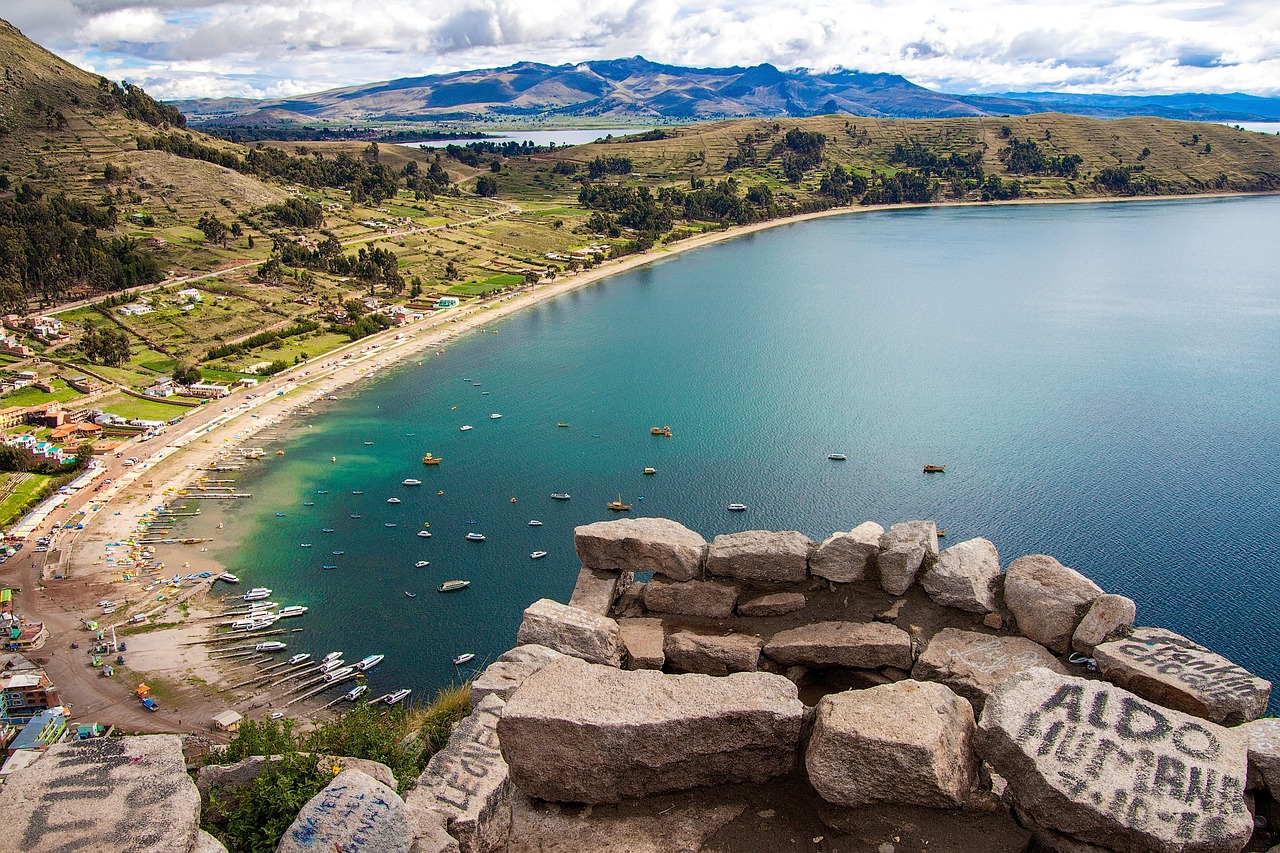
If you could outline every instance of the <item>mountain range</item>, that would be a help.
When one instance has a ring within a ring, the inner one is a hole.
[[[398,79],[359,85],[281,99],[199,99],[173,102],[193,123],[244,126],[343,122],[449,120],[476,121],[525,117],[580,117],[610,119],[697,121],[724,118],[802,116],[841,113],[873,117],[931,118],[936,117],[1021,115],[1054,111],[1096,117],[1151,116],[1187,120],[1230,121],[1280,121],[1280,99],[1236,94],[1181,94],[1157,96],[1082,95],[1049,92],[959,95],[936,92],[896,75],[838,69],[818,74],[805,69],[784,71],[766,63],[750,67],[696,68],[655,63],[639,57],[558,65],[523,62],[504,67]]]

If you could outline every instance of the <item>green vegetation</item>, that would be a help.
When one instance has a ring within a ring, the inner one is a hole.
[[[134,397],[122,394],[109,396],[97,402],[97,406],[105,412],[129,419],[166,421],[179,416],[188,411],[187,407]]]
[[[66,403],[74,401],[82,395],[61,379],[54,379],[50,383],[54,390],[51,394],[33,386],[27,386],[11,392],[0,398],[0,407],[17,406],[33,406],[55,401]]]
[[[40,474],[17,472],[0,472],[0,526],[7,526],[22,516],[33,506],[54,490],[54,477]]]

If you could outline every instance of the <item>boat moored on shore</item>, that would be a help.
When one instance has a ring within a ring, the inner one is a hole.
[[[385,655],[381,654],[374,654],[366,657],[354,664],[355,668],[361,671],[367,671],[378,665],[385,659]]]

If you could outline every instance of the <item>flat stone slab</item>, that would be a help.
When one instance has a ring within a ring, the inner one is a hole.
[[[103,738],[52,745],[37,762],[10,776],[0,794],[0,838],[7,839],[3,849],[33,853],[122,853],[129,850],[151,853],[187,853],[198,844],[200,794],[186,773],[180,737],[172,735],[143,736]]]
[[[470,703],[473,709],[489,695],[495,695],[504,701],[530,675],[551,661],[563,656],[561,653],[544,646],[531,644],[518,647],[505,653],[497,659],[472,681],[470,688]]]
[[[1155,704],[1109,683],[1065,676],[1038,667],[1009,677],[988,699],[977,731],[978,754],[1008,783],[1004,796],[1035,825],[1126,853],[1239,853],[1253,832],[1253,818],[1245,803],[1246,746],[1243,734]]]
[[[667,675],[649,670],[625,671],[567,659],[550,664],[529,678],[512,696],[497,726],[500,744],[514,783],[530,797],[561,802],[603,803],[708,785],[746,781],[760,782],[793,769],[804,712],[793,683],[780,676],[764,673],[738,673],[722,677],[699,675]]]
[[[619,618],[620,635],[626,654],[625,668],[630,669],[648,669],[661,670],[665,663],[664,638],[664,627],[661,619],[653,618]]]
[[[1098,645],[1094,650],[1094,658],[1102,675],[1110,681],[1159,704],[1223,724],[1234,725],[1259,717],[1266,711],[1272,684],[1226,658],[1178,634],[1159,628],[1136,628],[1128,638]]]
[[[824,800],[840,806],[855,808],[881,802],[956,809],[968,799],[977,773],[977,761],[972,748],[975,728],[973,709],[967,702],[943,685],[909,680],[892,684],[825,696],[817,705],[813,733],[805,757],[809,781]]]
[[[1064,676],[1069,672],[1050,651],[1025,637],[995,636],[946,627],[932,638],[912,669],[912,676],[915,680],[940,682],[972,703],[975,713],[980,714],[988,697],[1007,677],[1034,667],[1045,667]]]
[[[543,645],[561,653],[612,666],[621,666],[621,647],[617,624],[613,619],[546,599],[540,599],[525,609],[517,637],[517,643]]]
[[[279,842],[276,853],[329,853],[336,850],[367,851],[371,853],[408,853],[412,841],[404,803],[391,789],[359,770],[349,769],[341,772],[318,794],[305,805]]]
[[[1063,655],[1070,651],[1073,634],[1093,603],[1104,591],[1088,578],[1047,555],[1028,555],[1013,561],[1006,570],[1004,593],[1005,603],[1016,619],[1020,633]]]
[[[770,594],[754,598],[738,605],[738,615],[746,617],[763,617],[783,615],[805,608],[806,598],[802,593],[788,593],[784,592]]]
[[[418,779],[417,786],[406,795],[406,805],[415,812],[436,812],[444,814],[448,833],[458,841],[462,853],[481,853],[502,848],[509,836],[512,792],[508,767],[499,750],[497,724],[505,704],[496,696],[487,696],[455,729],[444,749],[434,755]]]
[[[706,568],[709,574],[736,579],[749,583],[767,584],[800,583],[808,578],[808,555],[813,543],[802,533],[795,531],[744,531],[716,536],[707,551]]]
[[[861,623],[831,621],[815,623],[776,633],[765,645],[764,653],[773,660],[787,666],[800,665],[811,668],[844,667],[872,669],[888,666],[910,671],[913,661],[910,634],[895,626],[877,622]]]
[[[568,605],[604,616],[608,615],[620,593],[634,580],[632,573],[583,567],[580,571]]]
[[[593,523],[575,528],[575,550],[584,567],[592,569],[618,570],[625,572],[652,572],[677,580],[691,580],[701,578],[707,542],[701,535],[672,520],[661,518],[623,518],[617,520]]]
[[[735,672],[751,672],[757,671],[763,640],[756,636],[736,633],[725,635],[713,635],[699,634],[692,631],[678,631],[666,636],[664,650],[667,666],[678,672],[723,676]]]
[[[846,583],[865,579],[874,570],[876,558],[880,550],[880,539],[884,532],[883,527],[872,521],[868,521],[847,532],[837,532],[822,542],[810,557],[810,573],[816,577],[839,583]]]
[[[643,599],[646,610],[656,613],[726,619],[733,614],[738,596],[737,588],[727,583],[708,581],[669,582],[656,577],[644,586]]]
[[[977,613],[991,613],[999,608],[996,593],[1000,572],[998,552],[993,543],[984,538],[978,537],[954,545],[940,552],[936,563],[927,569],[921,578],[921,584],[935,603]]]

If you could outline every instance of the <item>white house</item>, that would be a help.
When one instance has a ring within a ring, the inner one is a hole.
[[[202,301],[202,295],[196,288],[190,288],[178,291],[174,294],[177,298],[191,302],[198,302]]]

